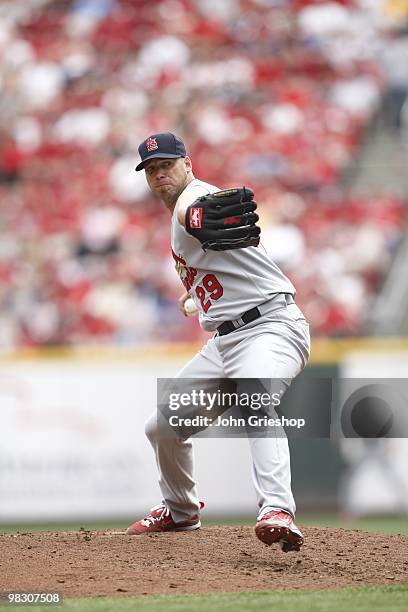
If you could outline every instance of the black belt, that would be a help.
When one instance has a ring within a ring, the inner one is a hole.
[[[263,316],[258,307],[255,307],[242,314],[237,320],[233,321],[227,321],[221,324],[217,329],[218,335],[221,336],[226,335]],[[287,305],[291,304],[295,302],[292,294],[283,294]]]

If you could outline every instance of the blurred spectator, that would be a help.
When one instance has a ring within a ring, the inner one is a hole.
[[[78,255],[82,256],[88,254],[105,254],[115,252],[120,248],[119,244],[121,235],[124,227],[126,215],[118,208],[111,206],[102,201],[101,203],[93,208],[88,208],[79,219],[80,229],[80,238]]]

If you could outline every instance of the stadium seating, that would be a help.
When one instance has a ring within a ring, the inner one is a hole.
[[[404,230],[405,202],[395,193],[373,193],[344,189],[342,178],[358,156],[361,140],[379,111],[385,85],[378,58],[389,3],[346,0],[331,2],[304,0],[75,0],[13,0],[0,6],[0,197],[0,348],[102,343],[125,345],[204,338],[195,318],[184,319],[177,310],[177,298],[182,289],[173,267],[169,250],[169,217],[164,207],[150,196],[142,173],[136,175],[137,145],[148,133],[172,130],[185,137],[196,176],[223,188],[245,184],[254,189],[259,206],[265,244],[298,288],[298,301],[310,321],[314,335],[361,335],[371,302],[381,286]]]

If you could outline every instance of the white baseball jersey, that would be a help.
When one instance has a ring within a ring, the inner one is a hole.
[[[267,301],[276,293],[289,293],[295,296],[295,290],[293,285],[272,260],[262,243],[258,246],[224,251],[203,250],[198,240],[189,234],[177,219],[178,208],[187,206],[203,195],[219,191],[219,188],[194,178],[187,186],[178,198],[172,217],[171,238],[172,251],[176,264],[176,269],[186,289],[194,300],[199,310],[199,319],[201,327],[207,331],[213,331],[225,321],[237,319],[246,311]]]

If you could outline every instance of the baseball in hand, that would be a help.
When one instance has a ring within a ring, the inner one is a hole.
[[[197,306],[192,298],[188,298],[184,303],[184,310],[187,315],[192,316],[197,314],[198,310]]]

